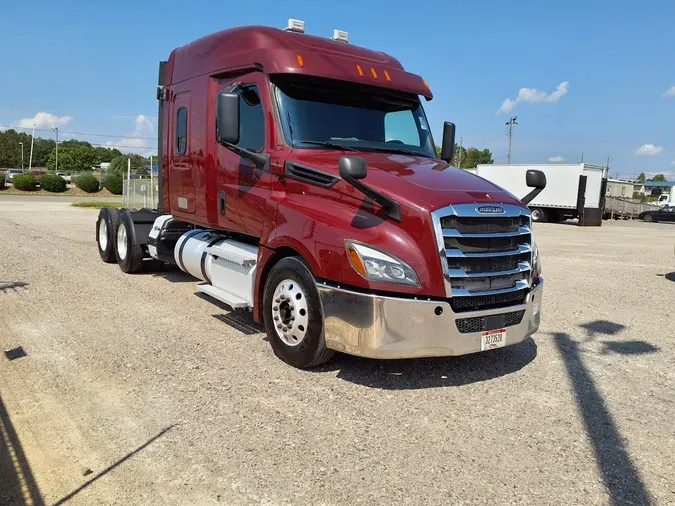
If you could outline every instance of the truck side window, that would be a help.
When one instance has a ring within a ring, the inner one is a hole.
[[[257,86],[251,85],[243,88],[239,90],[240,106],[240,139],[237,145],[242,148],[255,152],[262,152],[264,148],[265,138],[265,133],[264,112]]]
[[[187,109],[184,107],[180,107],[177,112],[176,135],[176,155],[184,155],[187,150]]]
[[[414,146],[421,146],[420,135],[416,125],[415,119],[412,111],[408,109],[399,111],[387,113],[384,118],[385,142],[396,142]]]

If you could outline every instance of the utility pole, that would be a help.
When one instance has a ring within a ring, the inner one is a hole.
[[[55,131],[56,135],[55,158],[55,173],[58,172],[58,127],[54,127],[53,130]]]
[[[461,168],[462,155],[462,151],[463,137],[460,137],[459,151],[458,156],[458,163],[457,168]]]
[[[584,161],[584,152],[581,153],[581,158],[580,163],[582,163],[583,165]]]
[[[509,142],[507,158],[507,162],[510,166],[511,162],[511,153],[512,143],[513,127],[519,124],[515,121],[517,120],[517,116],[512,116],[506,124],[509,128],[508,137],[509,135]]]
[[[24,144],[23,142],[19,142],[19,144],[21,147],[21,169],[23,173],[24,167]]]
[[[29,161],[29,172],[31,171],[32,167],[32,160],[33,150],[35,131],[35,122],[33,125],[31,141],[31,147]]]

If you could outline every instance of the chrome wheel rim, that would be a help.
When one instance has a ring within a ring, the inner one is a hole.
[[[98,235],[99,245],[102,251],[106,252],[108,245],[108,235],[107,224],[104,218],[99,221],[99,233]]]
[[[275,289],[272,304],[272,317],[276,334],[286,345],[294,347],[300,344],[306,336],[308,324],[308,306],[306,295],[298,283],[289,279],[280,282]]]
[[[539,210],[536,210],[532,211],[532,217],[533,221],[539,221],[541,217],[541,213]]]
[[[118,256],[120,260],[124,260],[127,255],[127,233],[125,225],[122,222],[119,226],[117,234],[117,250]]]

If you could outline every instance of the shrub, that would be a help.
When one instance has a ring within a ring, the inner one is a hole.
[[[19,175],[15,175],[12,179],[12,183],[15,188],[19,190],[27,191],[31,191],[35,190],[37,186],[37,182],[36,178],[32,175],[28,174],[23,174]]]
[[[52,174],[44,174],[40,179],[39,183],[41,188],[49,192],[54,192],[58,193],[66,191],[66,182],[63,177]]]
[[[121,175],[117,173],[111,173],[113,174],[108,174],[105,181],[105,185],[108,190],[112,193],[116,195],[121,195],[123,192],[123,180]]]
[[[76,180],[76,186],[84,191],[88,193],[94,193],[99,191],[99,182],[96,177],[91,174],[86,174],[79,176]]]
[[[0,171],[0,189],[3,189],[5,186],[5,180],[6,176],[5,172]]]

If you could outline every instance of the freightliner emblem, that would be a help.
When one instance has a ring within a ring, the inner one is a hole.
[[[505,213],[505,211],[502,207],[496,206],[482,206],[477,208],[477,212],[483,214],[501,214]]]

